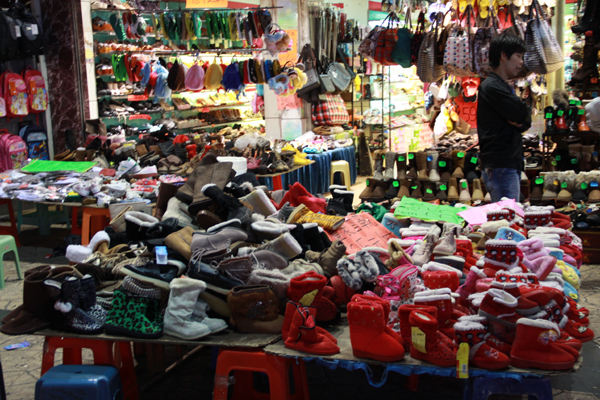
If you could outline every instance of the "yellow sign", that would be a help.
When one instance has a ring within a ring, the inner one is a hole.
[[[469,356],[469,343],[461,343],[458,350],[456,354],[457,362],[457,378],[462,379],[467,379],[469,376],[468,370]]]
[[[414,327],[411,327],[411,341],[414,348],[418,351],[422,353],[427,353],[426,346],[426,334],[416,326],[412,326]]]
[[[297,45],[298,37],[298,31],[295,29],[291,30],[286,30],[292,41],[292,49],[287,52],[279,54],[279,61],[282,66],[287,62],[290,61],[295,64],[297,60],[298,56],[298,49]]]
[[[186,8],[228,8],[228,0],[186,0]]]

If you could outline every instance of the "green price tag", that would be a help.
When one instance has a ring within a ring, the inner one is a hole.
[[[553,113],[549,112],[545,114],[545,118],[548,119],[554,118],[553,117]]]
[[[563,158],[559,155],[558,154],[555,158],[556,161],[561,161],[561,158]]]
[[[405,161],[405,157],[402,155],[400,156],[398,156],[398,161],[403,162]]]
[[[414,159],[414,155],[413,153],[409,153],[408,155],[408,159],[410,160]]]
[[[478,161],[477,157],[472,157],[470,161],[471,163],[476,164],[477,164],[477,159]]]
[[[440,190],[444,190],[443,191],[447,190],[447,186],[445,185],[440,185]]]
[[[370,182],[368,179],[366,182],[367,186],[371,185],[370,184]]]
[[[555,161],[551,161],[551,165],[556,166],[557,166],[557,162]]]
[[[399,182],[397,181],[393,181],[393,187],[399,187]]]
[[[568,184],[567,186],[567,182],[563,182],[561,185],[561,188],[567,188]]]
[[[416,190],[417,189],[417,185],[413,186],[411,186],[412,191],[413,190]]]
[[[586,189],[588,188],[588,184],[584,182],[581,184],[581,189],[585,190]]]
[[[543,178],[538,178],[535,180],[535,184],[543,184],[544,180]]]
[[[571,162],[573,165],[578,163],[578,162],[577,158],[573,158],[572,157]]]
[[[385,160],[385,155],[382,155],[382,159]]]
[[[562,115],[563,117],[564,112],[563,110],[559,110],[557,113],[557,116],[561,117]]]
[[[576,101],[575,99],[571,99],[569,102],[570,105],[576,105]]]
[[[584,115],[585,113],[585,109],[579,109],[578,114],[579,115]]]
[[[431,189],[426,189],[426,193],[428,194],[432,194],[433,193]]]
[[[579,100],[576,100],[576,105],[579,106],[583,103]]]
[[[464,152],[458,152],[457,155],[458,158],[464,158],[465,154]]]
[[[446,167],[447,163],[445,161],[441,161],[438,163],[440,167]]]
[[[467,182],[466,181],[461,183],[462,187],[463,188],[467,188]]]

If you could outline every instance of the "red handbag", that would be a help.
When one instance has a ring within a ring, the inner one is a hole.
[[[317,126],[330,125],[341,125],[349,123],[349,115],[344,101],[340,95],[334,95],[326,94],[326,101],[321,102],[313,105],[312,112],[312,123]]]
[[[392,58],[392,53],[396,45],[398,28],[392,28],[391,25],[394,19],[390,18],[388,22],[388,26],[381,33],[377,39],[377,45],[375,49],[373,59],[377,62],[383,65],[398,65]]]

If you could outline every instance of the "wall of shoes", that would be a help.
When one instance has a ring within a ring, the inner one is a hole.
[[[156,124],[167,124],[176,133],[188,133],[202,129],[207,132],[218,131],[227,126],[238,123],[259,128],[264,122],[262,111],[264,107],[262,84],[277,73],[278,64],[271,61],[269,56],[287,49],[288,43],[281,40],[282,32],[272,21],[271,11],[275,8],[201,10],[172,8],[168,7],[185,7],[184,3],[145,2],[147,9],[123,9],[103,8],[102,3],[93,3],[91,11],[94,57],[99,118],[108,126],[125,125],[131,128],[128,136]]]

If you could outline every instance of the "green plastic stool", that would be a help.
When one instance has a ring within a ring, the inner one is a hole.
[[[5,285],[3,264],[4,256],[7,252],[13,251],[15,255],[15,262],[18,278],[22,280],[23,276],[20,267],[19,255],[14,237],[9,235],[0,235],[0,289],[3,289]]]

